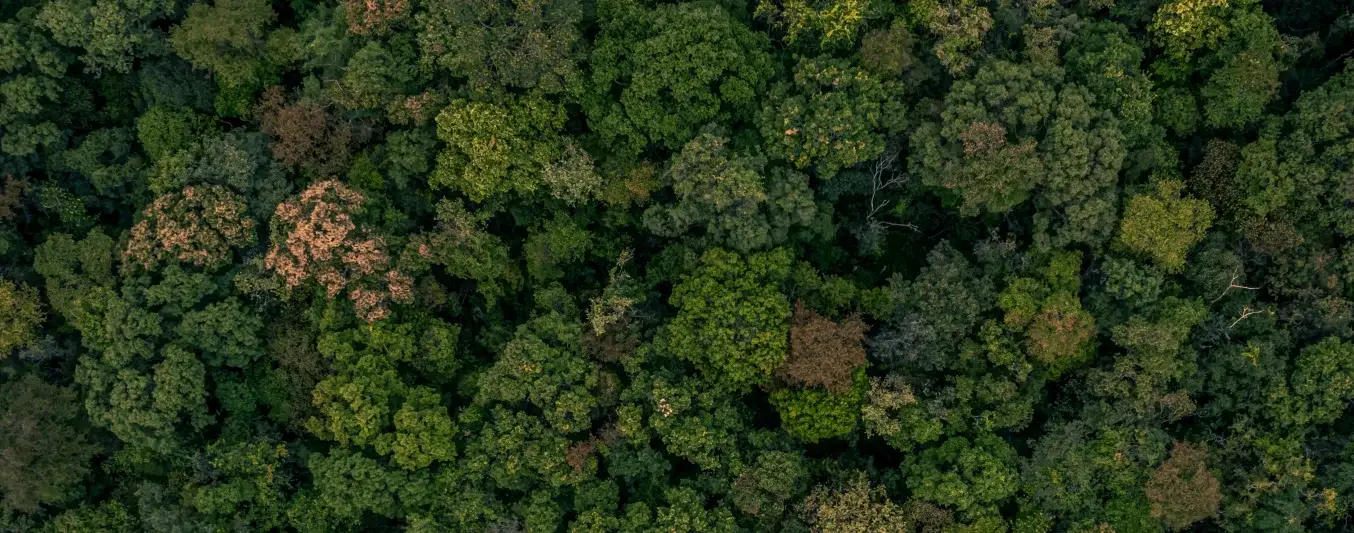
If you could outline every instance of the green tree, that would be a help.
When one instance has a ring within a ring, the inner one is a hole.
[[[576,64],[582,57],[582,37],[579,27],[584,14],[584,4],[576,0],[551,0],[542,2],[522,0],[506,2],[482,0],[451,2],[434,2],[417,16],[421,29],[419,36],[424,62],[447,70],[455,76],[467,78],[474,89],[483,93],[507,88],[538,89],[551,93],[560,92],[583,81]]]
[[[171,31],[169,39],[176,53],[200,69],[211,71],[225,87],[260,86],[268,72],[265,50],[267,36],[264,28],[275,21],[276,15],[267,0],[217,0],[210,5],[204,2],[195,3],[188,8],[186,18]]]
[[[156,20],[172,14],[175,9],[175,2],[171,0],[148,0],[119,2],[115,0],[57,0],[45,4],[37,17],[37,22],[51,33],[54,40],[63,46],[81,48],[84,52],[80,59],[88,70],[98,73],[106,69],[118,73],[129,73],[138,58],[163,53],[165,46],[163,34],[152,26]]]
[[[205,455],[211,470],[211,481],[202,483],[191,483],[182,489],[184,504],[203,516],[212,517],[207,521],[216,523],[217,528],[248,526],[263,529],[281,526],[285,519],[287,488],[292,479],[284,463],[289,455],[285,446],[265,443],[233,443],[216,442],[207,445]]]
[[[0,355],[8,356],[16,350],[31,346],[38,339],[38,332],[44,320],[44,315],[37,291],[25,284],[15,285],[12,281],[0,281],[0,309],[5,310],[0,320]]]
[[[30,373],[21,379],[0,384],[0,421],[5,429],[0,431],[0,447],[6,459],[0,467],[0,488],[4,492],[0,504],[6,511],[37,512],[41,505],[59,505],[80,494],[83,480],[90,469],[90,460],[99,449],[90,443],[78,423],[77,393],[70,389],[50,385]]]
[[[1247,9],[1234,15],[1229,24],[1228,36],[1208,62],[1215,64],[1206,85],[1200,90],[1204,100],[1204,112],[1208,125],[1217,128],[1240,128],[1261,118],[1267,105],[1278,93],[1281,72],[1285,69],[1282,56],[1286,54],[1287,47],[1270,17],[1258,9]]]
[[[745,390],[754,385],[769,383],[772,373],[788,356],[787,339],[791,312],[789,302],[779,286],[789,274],[790,258],[788,251],[782,249],[752,255],[745,259],[733,253],[718,249],[713,249],[702,255],[698,266],[674,288],[669,303],[678,309],[678,314],[668,326],[669,348],[676,357],[690,361],[710,379],[718,381],[735,390]]]
[[[906,124],[901,84],[877,77],[844,61],[823,57],[818,59],[802,58],[795,67],[791,83],[776,84],[768,95],[759,118],[761,134],[769,141],[765,147],[771,155],[788,161],[798,169],[813,168],[820,178],[831,178],[838,170],[879,157],[885,150],[886,137],[900,132]]]
[[[983,435],[971,441],[963,437],[950,437],[938,447],[926,450],[918,457],[909,461],[907,468],[907,485],[918,498],[952,508],[967,516],[977,517],[996,512],[994,507],[1014,495],[1019,488],[1019,478],[1016,468],[1016,451],[1001,438],[991,435]]]
[[[856,428],[869,384],[862,367],[855,372],[853,388],[842,393],[820,388],[798,388],[774,390],[768,399],[779,413],[783,426],[789,434],[809,442],[816,442],[825,439],[846,437]]]
[[[68,234],[54,233],[34,251],[33,269],[44,278],[47,299],[53,310],[68,318],[73,315],[75,302],[89,294],[96,287],[111,287],[115,282],[113,275],[114,241],[97,228],[78,241]]]
[[[1296,358],[1290,379],[1293,396],[1290,400],[1294,406],[1281,412],[1294,413],[1285,420],[1298,426],[1309,424],[1321,424],[1333,422],[1344,413],[1354,395],[1354,381],[1350,380],[1354,372],[1354,345],[1331,337],[1303,349]]]
[[[438,135],[449,147],[438,155],[437,167],[428,180],[432,186],[456,189],[465,194],[472,202],[482,202],[509,192],[529,194],[538,187],[542,170],[556,161],[562,149],[557,133],[564,125],[565,115],[562,106],[536,97],[525,97],[505,104],[460,100],[454,101],[436,117]]]
[[[54,105],[62,101],[66,88],[61,82],[70,62],[42,29],[37,20],[40,10],[29,7],[17,10],[12,19],[0,20],[0,119],[0,127],[4,127],[5,135],[0,140],[0,151],[12,156],[28,156],[42,147],[54,144],[61,138],[60,115]]]
[[[766,37],[750,30],[718,5],[702,3],[662,4],[651,10],[643,8],[635,0],[613,0],[598,6],[600,32],[592,50],[590,92],[583,100],[590,127],[608,141],[620,143],[622,149],[636,153],[648,144],[661,144],[675,150],[696,135],[698,128],[710,122],[747,117],[775,71]]]
[[[956,191],[963,199],[961,213],[975,215],[984,211],[1004,212],[1025,201],[1044,176],[1045,166],[1036,151],[1039,145],[1037,138],[1057,99],[1056,79],[1049,79],[1050,73],[1036,71],[1024,65],[995,61],[982,65],[973,79],[956,81],[946,96],[940,122],[924,122],[911,136],[913,152],[909,167],[927,185]]]
[[[897,533],[911,531],[912,525],[906,516],[904,508],[892,502],[883,487],[874,485],[863,472],[841,489],[833,489],[826,486],[817,486],[804,502],[805,511],[809,522],[815,530],[848,533],[864,533],[868,532]]]
[[[686,144],[674,158],[668,175],[678,202],[670,205],[659,204],[649,207],[642,216],[645,228],[659,236],[672,237],[683,235],[693,226],[704,226],[706,236],[715,242],[745,252],[786,240],[790,227],[809,223],[816,211],[806,176],[792,172],[773,174],[770,188],[762,174],[764,169],[761,159],[731,152],[728,139],[708,130]]]
[[[825,49],[850,47],[855,44],[857,38],[870,19],[880,16],[886,8],[869,0],[783,0],[785,1],[759,3],[754,14],[765,20],[784,33],[783,43],[793,46],[803,41],[808,41],[812,47],[812,38],[817,38],[817,46]]]
[[[554,430],[568,434],[589,430],[592,424],[592,411],[600,406],[592,391],[598,386],[600,369],[584,356],[581,344],[583,325],[575,319],[569,319],[556,312],[534,319],[518,328],[515,337],[505,345],[501,354],[480,380],[477,398],[482,403],[499,402],[514,405],[526,401],[536,407]]]
[[[977,0],[925,0],[909,6],[911,18],[917,21],[918,25],[927,29],[936,40],[934,52],[942,65],[953,74],[960,74],[971,67],[988,31],[993,28],[993,15]]]
[[[1178,271],[1184,267],[1186,255],[1195,244],[1201,241],[1213,222],[1214,214],[1212,207],[1205,201],[1182,196],[1183,182],[1168,180],[1157,182],[1155,192],[1135,196],[1127,201],[1119,231],[1119,243],[1128,250],[1151,259],[1156,265],[1169,272]]]

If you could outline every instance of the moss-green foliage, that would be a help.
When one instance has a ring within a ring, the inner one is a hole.
[[[0,0],[0,532],[374,531],[528,533],[1165,533],[1344,533],[1354,510],[1354,150],[1354,10],[1343,0]]]
[[[732,252],[715,249],[702,255],[698,266],[675,287],[669,303],[680,311],[669,326],[669,343],[673,354],[694,364],[709,378],[742,391],[754,385],[769,383],[772,371],[788,356],[789,302],[779,286],[789,274],[791,256],[783,249],[753,255],[745,259]]]
[[[590,61],[593,66],[591,94],[584,100],[590,126],[604,138],[621,144],[620,148],[637,150],[651,143],[676,149],[696,134],[696,129],[709,122],[748,117],[775,71],[767,38],[742,24],[727,8],[714,3],[663,4],[648,10],[633,0],[614,0],[599,4],[600,29]]]
[[[565,117],[559,105],[537,98],[527,98],[500,105],[495,103],[455,100],[436,117],[438,137],[449,147],[438,155],[436,171],[428,178],[431,185],[459,190],[473,201],[480,202],[511,191],[528,194],[537,188],[543,166],[554,162],[561,147],[554,134],[563,124]]]
[[[816,442],[826,439],[846,437],[855,429],[868,385],[863,369],[856,371],[854,388],[844,393],[836,393],[822,388],[784,389],[773,392],[769,399],[776,408],[787,432],[808,442]]]
[[[844,61],[824,57],[819,60],[804,58],[794,67],[792,84],[781,84],[772,89],[759,120],[762,135],[768,140],[767,149],[772,155],[786,160],[799,169],[812,167],[820,177],[831,178],[838,170],[880,157],[885,148],[885,136],[899,131],[906,125],[901,84],[881,79]]]
[[[1119,242],[1128,250],[1144,256],[1166,271],[1178,271],[1185,266],[1186,255],[1195,244],[1201,241],[1213,222],[1214,214],[1212,207],[1205,201],[1182,196],[1183,184],[1177,181],[1161,181],[1153,193],[1135,196],[1128,200],[1119,231]]]

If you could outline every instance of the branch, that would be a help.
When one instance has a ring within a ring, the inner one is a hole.
[[[1230,290],[1234,288],[1245,290],[1259,290],[1259,287],[1250,287],[1237,284],[1236,281],[1241,273],[1234,272],[1234,273],[1229,281],[1229,286],[1216,298],[1210,303],[1210,305],[1217,302],[1227,295]]]
[[[1242,310],[1241,315],[1233,322],[1228,326],[1227,330],[1229,331],[1243,320],[1249,317],[1266,311],[1266,309],[1252,309],[1249,307],[1244,307]],[[1230,340],[1230,334],[1225,334],[1225,337]]]

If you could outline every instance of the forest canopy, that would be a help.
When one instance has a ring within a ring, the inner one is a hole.
[[[430,532],[541,533],[988,533],[1347,532],[1354,517],[1354,5],[1338,0],[0,0],[0,531],[20,533]]]

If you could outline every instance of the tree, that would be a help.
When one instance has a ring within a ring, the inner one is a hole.
[[[583,100],[590,127],[606,140],[620,143],[622,148],[635,154],[649,144],[660,144],[675,150],[696,135],[698,128],[710,122],[747,116],[749,108],[763,92],[775,70],[766,38],[750,30],[718,5],[701,3],[665,4],[648,11],[632,0],[616,0],[599,6],[600,32],[592,50],[589,94]]]
[[[116,282],[113,275],[114,241],[100,230],[94,230],[78,241],[68,234],[54,233],[36,249],[33,262],[34,270],[44,278],[47,299],[53,310],[69,318],[74,312],[75,302],[87,295],[96,287],[111,287]]]
[[[408,20],[413,3],[408,0],[345,0],[345,11],[347,18],[349,34],[380,36],[390,33],[392,28],[400,25]]]
[[[210,478],[204,482],[192,483],[183,488],[183,501],[186,506],[207,517],[220,528],[247,525],[254,528],[266,529],[279,526],[285,521],[286,497],[285,489],[292,479],[284,463],[289,455],[286,446],[261,442],[253,443],[232,443],[215,442],[206,446],[205,458],[210,466]]]
[[[1210,61],[1215,65],[1207,83],[1201,91],[1205,101],[1204,110],[1208,125],[1218,128],[1240,128],[1261,118],[1266,105],[1276,96],[1280,85],[1280,72],[1285,69],[1281,56],[1288,50],[1271,18],[1258,9],[1248,9],[1235,14],[1229,24],[1228,35]]]
[[[1184,529],[1197,522],[1217,515],[1222,498],[1219,481],[1207,469],[1207,452],[1204,448],[1181,442],[1176,442],[1168,459],[1160,465],[1147,482],[1144,489],[1148,498],[1152,503],[1152,516],[1159,518],[1174,531]]]
[[[645,211],[643,221],[646,228],[659,236],[674,237],[684,234],[693,226],[704,226],[707,237],[716,242],[746,252],[773,244],[773,229],[783,241],[791,225],[804,225],[813,217],[814,207],[811,203],[812,194],[805,177],[797,173],[779,174],[775,189],[779,202],[768,205],[770,194],[763,173],[763,161],[757,158],[734,153],[728,148],[729,140],[714,131],[707,131],[686,144],[674,158],[668,175],[678,202],[673,205],[653,205]],[[781,224],[772,227],[768,214]]]
[[[770,141],[766,148],[771,155],[788,161],[799,169],[813,167],[820,178],[831,178],[838,170],[879,157],[885,151],[885,136],[899,133],[906,124],[901,84],[877,77],[844,61],[824,57],[817,59],[802,58],[795,67],[792,83],[778,84],[771,89],[759,118],[761,134]]]
[[[788,358],[776,372],[777,376],[789,382],[807,387],[823,387],[834,393],[843,393],[852,390],[855,371],[866,366],[865,350],[862,343],[867,327],[859,317],[852,316],[840,323],[824,318],[815,311],[804,307],[801,303],[796,303],[790,331],[790,348]]]
[[[1202,240],[1213,221],[1214,212],[1207,202],[1189,197],[1180,197],[1184,186],[1180,181],[1167,180],[1156,183],[1156,190],[1152,193],[1134,196],[1127,203],[1119,230],[1119,243],[1128,250],[1149,258],[1160,267],[1169,272],[1179,271],[1185,264],[1185,257],[1191,247]]]
[[[190,148],[195,139],[212,131],[212,124],[209,117],[200,115],[189,109],[178,109],[154,106],[136,120],[137,138],[145,152],[154,160],[159,160],[182,149]]]
[[[44,320],[37,291],[25,284],[16,285],[12,282],[5,280],[0,282],[0,309],[5,310],[0,320],[0,355],[8,356],[16,350],[30,346],[37,340],[38,331]]]
[[[905,515],[903,507],[895,504],[891,501],[883,487],[873,485],[864,473],[860,473],[840,490],[835,490],[825,486],[817,486],[805,501],[804,506],[806,518],[815,531],[853,533],[879,532],[884,533],[900,533],[911,530],[912,525]]]
[[[708,378],[722,383],[734,390],[746,390],[753,385],[769,383],[772,371],[788,357],[787,339],[791,312],[789,302],[778,286],[789,274],[789,253],[782,249],[752,255],[745,259],[736,254],[719,249],[712,249],[701,256],[699,265],[674,288],[668,303],[678,309],[678,314],[668,326],[669,346],[675,356],[693,362]]]
[[[99,533],[104,532],[129,533],[139,530],[137,518],[124,506],[116,500],[111,500],[98,505],[87,505],[65,511],[57,515],[44,525],[42,532],[47,533]]]
[[[868,0],[787,0],[779,2],[758,3],[755,15],[766,20],[785,34],[783,42],[794,47],[803,38],[810,43],[804,46],[813,47],[811,38],[818,37],[817,46],[823,49],[844,48],[854,45],[857,37],[869,19],[879,16],[883,10],[880,5]]]
[[[841,392],[820,388],[786,388],[773,391],[768,399],[776,409],[781,417],[782,425],[788,433],[808,442],[817,442],[824,439],[846,437],[856,428],[869,384],[862,367],[855,370],[853,388]]]
[[[994,507],[1015,494],[1019,487],[1015,450],[1001,438],[991,435],[983,435],[971,441],[963,437],[950,437],[938,447],[926,450],[919,457],[909,460],[907,468],[907,485],[918,498],[952,508],[966,516],[979,517],[992,514]]]
[[[889,295],[894,308],[888,323],[868,344],[874,357],[888,365],[916,365],[930,370],[944,364],[947,357],[957,351],[961,342],[981,323],[982,314],[993,307],[994,294],[991,282],[957,250],[947,242],[942,242],[927,254],[927,264],[913,281],[905,281],[900,276],[890,280]]]
[[[151,27],[156,19],[172,14],[174,7],[173,2],[158,0],[138,2],[125,2],[89,0],[60,0],[45,4],[37,16],[37,22],[51,33],[54,40],[63,46],[81,48],[86,52],[80,58],[90,72],[102,73],[105,69],[119,73],[129,73],[137,58],[155,54],[164,47],[163,34]]]
[[[384,238],[358,226],[355,220],[367,198],[335,181],[322,181],[314,184],[299,195],[279,205],[271,223],[272,247],[265,258],[264,267],[279,276],[289,291],[313,281],[322,287],[326,296],[331,299],[345,290],[359,316],[370,322],[389,316],[388,302],[411,302],[413,279],[392,266],[390,257],[385,250]]]
[[[524,246],[524,252],[526,256],[528,273],[533,279],[543,281],[565,277],[565,267],[583,261],[592,242],[592,234],[588,230],[578,227],[571,218],[558,217],[545,223],[539,232],[532,232]]]
[[[4,490],[0,504],[6,511],[37,512],[40,505],[58,505],[79,494],[83,480],[90,469],[90,460],[99,448],[88,442],[85,431],[79,428],[77,394],[71,389],[49,385],[30,373],[18,380],[0,384],[0,421],[5,429],[0,430],[0,453],[5,459],[0,465],[0,489]]]
[[[521,282],[521,273],[514,267],[507,246],[501,238],[487,231],[486,227],[489,213],[469,211],[460,201],[442,200],[437,207],[437,228],[433,231],[412,236],[399,262],[400,268],[414,275],[427,269],[434,264],[443,266],[452,276],[475,281],[477,291],[489,298],[502,296],[510,288],[516,287]]]
[[[946,96],[940,122],[924,122],[912,135],[913,154],[908,166],[926,185],[954,190],[963,198],[961,213],[975,215],[984,211],[1004,212],[1025,201],[1044,175],[1044,163],[1036,152],[1038,145],[1036,136],[1056,103],[1055,80],[1048,79],[1048,73],[1034,71],[1026,66],[999,61],[983,64],[972,80],[957,81]]]
[[[1296,414],[1286,420],[1298,426],[1309,424],[1321,424],[1333,422],[1344,413],[1354,395],[1354,383],[1350,380],[1354,372],[1354,345],[1333,337],[1329,337],[1316,344],[1306,347],[1298,354],[1290,380],[1294,396],[1288,399],[1296,405],[1286,411]]]
[[[969,69],[974,63],[974,58],[982,44],[986,34],[993,27],[993,18],[989,11],[976,0],[926,0],[911,7],[911,15],[920,25],[928,30],[937,40],[934,51],[941,64],[953,74],[959,74]]]
[[[131,230],[130,239],[122,253],[123,271],[127,272],[136,267],[149,270],[164,262],[176,262],[212,269],[230,262],[233,250],[252,246],[256,239],[254,220],[246,215],[246,206],[240,197],[221,186],[189,186],[180,193],[173,193],[159,197],[142,212],[142,218]]]
[[[416,73],[414,44],[406,40],[395,40],[387,46],[378,41],[369,42],[349,58],[343,76],[334,92],[334,99],[351,109],[389,109],[403,102],[403,96],[409,93],[419,78]],[[408,6],[407,0],[396,0]]]
[[[563,148],[556,134],[564,126],[565,116],[562,106],[537,97],[525,97],[502,104],[463,100],[454,101],[436,117],[438,137],[447,143],[447,149],[438,154],[437,167],[429,179],[430,185],[439,188],[452,188],[464,193],[471,201],[482,202],[510,192],[528,195],[538,187],[542,170],[557,161]]]
[[[468,79],[472,88],[479,92],[492,92],[508,88],[533,89],[554,93],[570,89],[582,81],[576,64],[582,57],[582,36],[579,29],[584,13],[582,2],[575,0],[550,0],[541,2],[522,0],[507,2],[473,0],[457,2],[434,2],[418,15],[418,22],[422,27],[419,36],[424,62],[447,70],[455,76]]]
[[[778,518],[788,511],[790,500],[808,489],[808,471],[803,456],[795,452],[779,451],[766,451],[759,454],[755,460],[739,474],[734,481],[731,495],[735,507],[744,514],[758,517],[764,520]]]
[[[5,135],[0,141],[0,151],[13,156],[28,156],[42,147],[54,144],[61,138],[60,115],[55,104],[62,101],[65,90],[61,80],[70,62],[42,29],[37,20],[38,9],[17,9],[14,18],[0,21],[0,63],[0,107],[0,127],[4,127]]]
[[[330,115],[321,107],[313,103],[302,101],[287,105],[280,86],[272,86],[264,91],[254,112],[260,123],[260,129],[271,137],[272,156],[287,167],[299,167],[313,172],[322,177],[331,176],[347,168],[352,132],[346,123]]]
[[[217,0],[208,6],[205,2],[196,3],[188,8],[187,15],[180,24],[171,30],[169,40],[178,54],[199,69],[211,71],[224,87],[252,87],[260,85],[267,75],[265,27],[274,22],[276,16],[267,0]]]
[[[502,354],[481,379],[477,398],[481,403],[500,402],[512,405],[528,402],[537,408],[550,427],[564,434],[571,434],[591,429],[593,412],[600,405],[592,391],[598,387],[600,369],[583,355],[581,343],[583,328],[581,323],[554,312],[535,319],[519,327],[513,339],[504,346]]]

